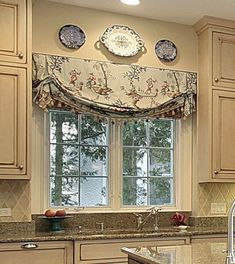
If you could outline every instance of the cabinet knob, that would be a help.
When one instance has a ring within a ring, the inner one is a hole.
[[[216,170],[215,169],[214,174],[218,174],[218,171]]]
[[[22,52],[20,52],[18,56],[20,59],[23,59],[24,56]]]
[[[19,166],[19,170],[20,168],[21,170],[24,168],[23,164],[20,164]]]
[[[21,248],[24,249],[34,249],[38,248],[38,245],[33,243],[28,243],[21,245]]]
[[[217,83],[219,80],[220,79],[216,78],[213,80]]]

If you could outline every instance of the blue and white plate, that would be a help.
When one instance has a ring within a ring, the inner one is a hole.
[[[161,60],[168,62],[172,61],[176,58],[177,54],[177,49],[174,43],[169,40],[161,40],[157,42],[155,46],[155,52],[158,58]]]
[[[62,44],[68,48],[73,49],[77,49],[81,47],[85,42],[86,38],[85,34],[81,28],[75,25],[66,25],[62,27],[59,32],[59,38]]]

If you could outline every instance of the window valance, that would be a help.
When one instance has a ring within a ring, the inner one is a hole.
[[[197,74],[193,72],[187,72],[164,69],[160,69],[134,65],[124,65],[107,62],[81,59],[51,55],[39,54],[33,54],[33,101],[45,110],[59,108],[73,111],[81,113],[85,112],[94,114],[98,116],[124,119],[169,117],[178,118],[186,117],[195,110],[195,98],[197,82]]]

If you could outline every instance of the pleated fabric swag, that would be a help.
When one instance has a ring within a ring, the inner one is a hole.
[[[33,101],[45,110],[52,109],[57,109],[68,110],[79,113],[90,113],[97,116],[123,120],[145,118],[149,119],[165,117],[174,118],[184,118],[191,114],[195,109],[195,102],[197,82],[197,74],[193,72],[188,72],[133,65],[125,65],[101,61],[89,60],[52,55],[38,54],[33,54]]]

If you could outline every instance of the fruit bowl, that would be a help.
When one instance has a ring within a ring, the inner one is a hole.
[[[64,227],[63,229],[62,223],[64,219],[70,218],[73,216],[69,216],[65,215],[67,216],[56,216],[50,217],[44,216],[40,217],[40,218],[48,220],[50,224],[50,231],[55,232],[64,232]]]

